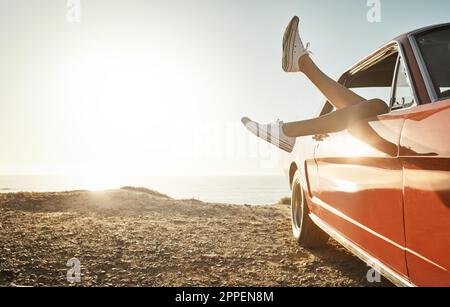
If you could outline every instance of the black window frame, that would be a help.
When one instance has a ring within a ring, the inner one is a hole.
[[[429,98],[432,103],[448,99],[448,97],[439,97],[436,86],[432,80],[432,78],[419,46],[417,39],[418,36],[448,28],[450,28],[450,23],[446,23],[448,24],[444,24],[433,26],[418,30],[409,34],[408,39],[411,45],[415,58],[417,62],[427,90]]]

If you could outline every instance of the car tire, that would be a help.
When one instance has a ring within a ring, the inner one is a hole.
[[[308,248],[319,248],[324,246],[329,239],[329,236],[316,225],[311,219],[309,215],[309,210],[302,186],[300,173],[297,171],[294,177],[292,184],[291,209],[292,211],[292,228],[294,237],[301,247]]]

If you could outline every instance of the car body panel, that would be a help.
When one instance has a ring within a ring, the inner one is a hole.
[[[335,239],[370,265],[377,264],[386,277],[398,285],[439,286],[450,286],[450,144],[446,141],[450,132],[450,100],[438,101],[430,97],[427,85],[429,81],[423,73],[423,66],[418,58],[412,34],[422,31],[418,30],[398,37],[348,69],[338,81],[344,85],[348,75],[395,44],[405,64],[417,105],[371,119],[354,123],[348,130],[328,135],[319,135],[300,138],[293,153],[289,168],[301,171],[302,183],[312,219]],[[332,109],[327,102],[320,115],[328,114]]]
[[[318,177],[319,185],[317,194],[313,195],[322,207],[327,208],[331,203],[334,211],[331,215],[329,210],[321,210],[316,215],[329,224],[333,225],[336,229],[370,254],[388,265],[397,272],[403,275],[407,275],[406,261],[404,248],[405,244],[405,236],[403,224],[403,181],[402,164],[398,158],[399,142],[404,120],[396,116],[392,118],[389,114],[372,120],[368,123],[365,121],[353,124],[348,130],[332,134],[319,143],[315,156],[318,167]]]
[[[450,165],[450,143],[446,142],[450,128],[450,99],[412,109],[404,115],[406,120],[402,135],[400,153],[404,167],[405,205],[405,226],[407,245],[407,260],[411,281],[420,286],[445,286],[450,284]]]

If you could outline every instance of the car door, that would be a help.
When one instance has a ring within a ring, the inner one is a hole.
[[[403,203],[403,167],[398,155],[401,132],[404,124],[404,119],[393,112],[388,114],[365,120],[356,121],[346,130],[323,137],[318,143],[315,155],[318,171],[317,177],[319,182],[313,201],[317,208],[315,213],[347,239],[361,248],[376,261],[380,261],[390,269],[404,277],[408,276],[405,252],[405,241]],[[381,82],[377,76],[370,80],[370,69],[364,72],[362,80],[356,80],[358,76],[353,78],[352,83],[385,86],[392,97],[392,82],[396,68],[403,61],[396,53],[394,68],[372,67],[374,74],[389,73],[390,83],[386,81]]]
[[[450,146],[448,142],[450,130],[450,99],[409,110],[405,115],[406,120],[401,139],[401,147],[400,154],[404,169],[405,201],[405,225],[407,249],[407,261],[411,281],[418,286],[450,286]]]
[[[400,154],[404,170],[404,201],[405,207],[406,255],[411,281],[415,284],[421,286],[450,286],[450,146],[449,142],[450,122],[450,29],[448,25],[424,31],[410,37],[413,44],[417,60],[421,65],[421,74],[427,86],[427,90],[431,103],[404,112],[405,124],[402,132]],[[396,100],[402,100],[401,93],[396,96]]]

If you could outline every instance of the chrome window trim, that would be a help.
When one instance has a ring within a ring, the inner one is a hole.
[[[410,87],[412,90],[414,97],[414,103],[411,105],[407,107],[401,109],[395,110],[391,110],[391,112],[399,111],[402,110],[406,110],[419,106],[420,102],[419,103],[419,98],[413,81],[411,71],[408,62],[404,60],[407,59],[407,58],[404,51],[404,46],[403,48],[402,44],[397,41],[396,42],[400,58],[399,61],[400,63],[400,60],[405,68]],[[395,84],[393,83],[392,87],[394,88],[396,85],[397,75],[397,71],[398,67],[396,67],[396,71],[394,72],[395,80]],[[394,98],[396,97],[390,97],[392,98],[390,99]]]
[[[424,80],[425,85],[431,102],[435,102],[439,99],[434,86],[431,80],[431,77],[427,68],[425,62],[421,53],[415,37],[415,32],[414,34],[410,34],[408,35],[408,39],[411,45],[413,52],[414,55],[419,67],[419,69],[421,73]]]
[[[419,106],[420,103],[416,88],[414,85],[413,78],[412,79],[411,69],[408,64],[408,63],[409,62],[404,60],[407,59],[403,45],[398,42],[397,41],[398,51],[399,52],[401,59],[399,60],[403,62],[403,66],[405,66],[406,74],[408,78],[409,86],[411,89],[413,93],[414,97],[414,103],[411,105],[405,108],[401,109],[402,110],[406,110]]]
[[[391,95],[389,104],[390,112],[395,111],[394,109],[393,111],[393,106],[395,101],[395,97],[397,90],[396,83],[397,85],[398,76],[398,72],[401,60],[401,56],[402,55],[398,54],[394,71],[394,74],[391,89]]]
[[[378,62],[389,56],[397,51],[398,51],[398,45],[399,45],[397,41],[391,41],[380,48],[376,50],[366,57],[362,59],[357,62],[343,73],[342,76],[346,75],[346,78],[359,72],[363,69],[368,68]]]
[[[417,95],[414,87],[411,81],[412,81],[409,73],[409,69],[407,63],[403,58],[403,53],[399,52],[395,69],[394,74],[391,92],[390,105],[389,104],[390,112],[390,113],[407,110],[418,106],[419,105]],[[393,109],[395,100],[395,96],[397,93],[397,83],[398,79],[399,69],[401,69],[402,65],[405,67],[406,72],[409,86],[411,90],[414,97],[414,102],[412,103],[397,109]]]

